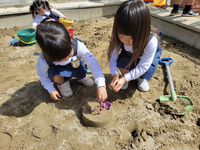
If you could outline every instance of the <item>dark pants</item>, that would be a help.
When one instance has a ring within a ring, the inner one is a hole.
[[[86,68],[85,68],[83,60],[80,60],[81,63],[79,67],[77,68],[72,67],[71,63],[64,66],[58,65],[50,65],[48,71],[49,79],[50,77],[51,81],[53,81],[53,77],[56,75],[59,75],[65,77],[65,81],[66,81],[72,77],[79,78],[81,79],[82,78],[86,77]]]
[[[160,45],[160,44],[159,42],[157,49],[152,63],[150,67],[141,77],[149,81],[153,76],[155,73],[156,72],[158,63],[159,63],[160,57],[162,53],[162,49]],[[132,63],[130,67],[126,68],[126,67],[130,61],[131,59],[132,53],[130,53],[126,51],[123,48],[121,52],[119,55],[117,62],[117,66],[118,68],[122,68],[127,70],[131,70],[135,68],[136,67],[135,65],[135,61]],[[137,64],[140,60],[138,57]]]

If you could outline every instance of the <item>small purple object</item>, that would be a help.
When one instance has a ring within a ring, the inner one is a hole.
[[[108,110],[111,108],[111,103],[107,102],[103,102],[105,103],[101,103],[100,107],[100,111],[96,113],[95,114],[95,115],[99,115],[104,108]]]
[[[103,103],[102,103],[100,107],[102,108],[106,108],[107,110],[110,109],[111,105],[109,102],[105,102]]]

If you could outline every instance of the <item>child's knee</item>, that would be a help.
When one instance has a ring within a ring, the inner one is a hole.
[[[53,78],[53,81],[58,84],[62,84],[64,81],[64,77],[59,75],[55,75]]]

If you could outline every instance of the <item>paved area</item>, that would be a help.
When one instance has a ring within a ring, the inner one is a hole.
[[[171,9],[170,7],[166,9],[161,9],[153,7],[149,7],[149,8],[151,12],[152,20],[152,24],[153,24],[163,31],[164,34],[168,36],[173,37],[194,47],[198,49],[200,49],[200,17],[182,17],[181,15],[177,16],[170,16]]]

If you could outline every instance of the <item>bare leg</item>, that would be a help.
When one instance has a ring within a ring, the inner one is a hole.
[[[173,6],[173,8],[170,15],[173,16],[179,15],[183,12],[181,11],[180,10],[180,5],[182,1],[183,0],[175,0]]]
[[[194,12],[190,10],[192,10],[192,6],[195,0],[187,0],[186,3],[185,7],[183,11],[182,16],[187,17],[194,17],[200,15],[198,13],[194,13]]]
[[[53,81],[58,84],[62,84],[64,81],[64,77],[62,76],[56,75],[53,77]]]
[[[195,0],[186,0],[186,5],[193,5],[193,4]],[[181,4],[182,0],[175,0],[174,3],[174,4],[179,5]]]
[[[181,4],[182,0],[175,0],[174,3],[174,4],[179,5]],[[189,1],[191,0],[187,0]]]
[[[186,0],[186,5],[193,5],[193,4],[195,0]]]
[[[173,8],[170,15],[172,16],[179,15],[180,15],[182,12],[182,16],[187,17],[198,16],[198,13],[195,13],[191,11],[192,7],[193,4],[195,0],[186,0],[186,4],[184,10],[182,11],[184,12],[180,11],[180,5],[182,1],[183,0],[175,0],[174,3]]]

